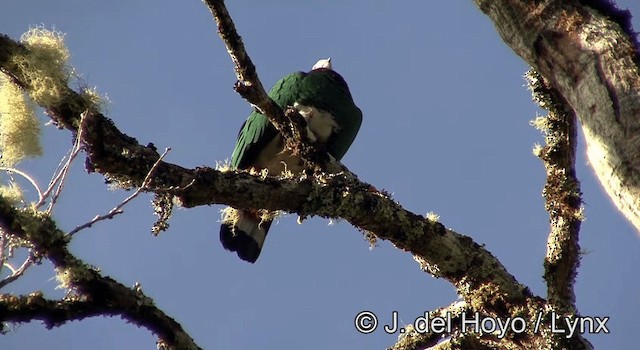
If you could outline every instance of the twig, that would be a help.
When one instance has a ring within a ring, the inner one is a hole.
[[[71,149],[67,151],[67,154],[63,155],[63,156],[60,161],[53,173],[51,178],[47,186],[47,190],[45,190],[45,195],[47,191],[51,191],[51,189],[52,185],[58,181],[62,170],[64,166],[67,162],[69,157],[72,153],[74,149],[74,147],[71,148]]]
[[[80,117],[80,123],[75,143],[71,153],[66,163],[57,175],[53,178],[43,196],[36,206],[38,208],[43,205],[47,198],[50,194],[57,183],[59,183],[48,207],[46,213],[50,214],[54,207],[64,186],[65,180],[72,163],[79,153],[82,148],[82,139],[85,126],[85,120],[90,110],[85,110]]]
[[[67,232],[67,236],[71,236],[81,230],[90,227],[97,222],[108,219],[111,219],[115,216],[123,212],[122,208],[128,203],[139,195],[148,185],[154,172],[163,159],[168,153],[172,148],[166,148],[162,155],[158,159],[154,164],[147,174],[143,181],[141,185],[136,191],[115,207],[106,214],[102,215],[98,215],[90,221],[75,228],[68,233]]]
[[[4,199],[0,197],[0,227],[19,239],[30,241],[35,256],[41,256],[49,260],[54,266],[58,275],[63,274],[64,278],[59,281],[64,288],[72,288],[76,294],[62,300],[50,300],[44,299],[41,292],[35,292],[25,296],[18,296],[10,294],[0,294],[0,322],[28,322],[41,319],[48,328],[59,326],[71,320],[79,320],[87,317],[102,315],[108,316],[119,315],[126,321],[144,327],[159,337],[158,343],[166,344],[168,349],[201,349],[179,323],[156,306],[154,300],[146,295],[138,288],[130,288],[102,274],[69,252],[68,247],[68,240],[65,235],[48,216],[42,216],[32,211],[8,210],[12,206]]]
[[[6,277],[2,280],[0,280],[0,289],[16,280],[23,275],[26,270],[34,263],[34,259],[33,255],[30,255],[17,270],[13,269],[10,264],[3,264],[8,267],[12,270],[12,274]]]
[[[42,200],[43,196],[43,195],[37,183],[31,176],[24,172],[14,168],[2,167],[0,167],[1,172],[2,171],[6,171],[11,173],[15,173],[21,176],[26,179],[31,183],[38,193],[39,200]]]

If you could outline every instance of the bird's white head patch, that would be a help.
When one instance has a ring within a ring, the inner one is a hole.
[[[312,70],[320,69],[323,68],[332,69],[331,58],[327,58],[325,59],[321,59],[314,64],[312,68]]]

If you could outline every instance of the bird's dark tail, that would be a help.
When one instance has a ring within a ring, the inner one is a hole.
[[[272,222],[271,220],[267,220],[261,219],[259,213],[252,211],[242,211],[231,208],[226,208],[220,229],[220,240],[224,248],[235,253],[243,260],[253,263],[257,260]]]

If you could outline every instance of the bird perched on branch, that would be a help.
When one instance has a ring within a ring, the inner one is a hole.
[[[278,81],[268,94],[282,109],[292,106],[305,118],[309,138],[324,145],[329,154],[338,160],[342,158],[354,140],[362,122],[362,112],[354,103],[346,82],[332,67],[330,59],[322,59],[315,64],[310,72],[297,72],[289,74]],[[254,111],[241,127],[231,160],[231,168],[236,169],[253,169],[259,171],[267,170],[270,175],[278,175],[284,171],[288,171],[297,174],[303,171],[303,161],[286,148],[283,137],[271,123],[266,116]],[[273,219],[273,214],[265,210],[238,210],[229,207],[225,209],[220,230],[220,239],[225,249],[236,252],[241,259],[253,263],[257,260]]]

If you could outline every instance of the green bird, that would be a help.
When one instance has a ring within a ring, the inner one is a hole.
[[[306,121],[309,139],[323,143],[331,156],[338,160],[342,158],[356,137],[362,121],[362,112],[355,104],[344,78],[332,69],[330,59],[322,59],[315,64],[310,72],[297,72],[289,74],[278,81],[270,91],[268,95],[283,109],[290,105],[296,108]],[[273,176],[288,170],[296,175],[304,169],[302,160],[285,147],[283,137],[271,123],[266,116],[254,111],[241,126],[230,164],[233,169],[253,169],[257,171],[266,171]],[[237,254],[241,259],[253,263],[258,259],[273,218],[264,210],[237,210],[233,208],[226,208],[224,213],[220,230],[220,239],[224,248]]]

